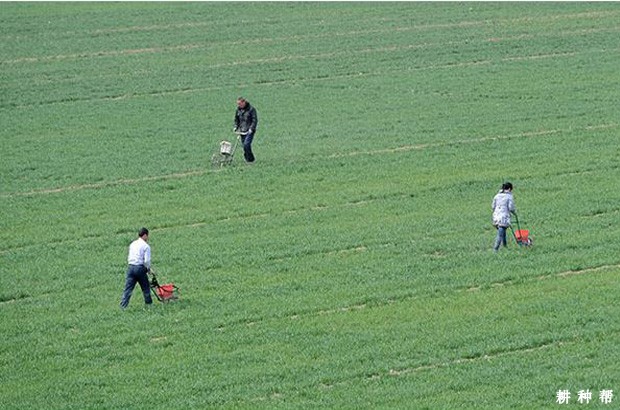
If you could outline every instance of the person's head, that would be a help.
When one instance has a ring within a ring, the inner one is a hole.
[[[247,100],[243,97],[239,97],[237,100],[237,104],[238,108],[244,109],[245,108],[247,104]]]
[[[512,183],[508,182],[504,182],[502,186],[502,190],[505,191],[511,191],[513,190],[513,186]]]
[[[147,241],[148,239],[149,232],[147,228],[144,227],[140,229],[138,233],[138,236],[144,240]]]

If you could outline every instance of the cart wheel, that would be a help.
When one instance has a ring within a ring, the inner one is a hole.
[[[211,159],[211,164],[213,168],[218,168],[222,166],[222,158],[221,154],[216,153],[215,155],[214,153]]]

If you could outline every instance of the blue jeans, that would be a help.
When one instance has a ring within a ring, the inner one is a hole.
[[[150,291],[150,287],[146,267],[143,265],[129,265],[126,276],[126,282],[120,305],[123,309],[127,307],[136,283],[140,285],[144,298],[145,304],[152,304],[152,300]]]
[[[498,226],[497,229],[497,234],[494,245],[493,249],[497,252],[502,244],[505,248],[506,247],[507,243],[506,235],[508,227]]]
[[[253,162],[255,159],[251,146],[253,140],[254,134],[253,132],[252,134],[242,135],[241,137],[241,141],[243,146],[244,152],[244,157],[247,162]]]

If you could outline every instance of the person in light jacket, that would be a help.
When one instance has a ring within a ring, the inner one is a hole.
[[[492,202],[492,208],[493,212],[492,221],[493,225],[497,230],[497,234],[493,248],[496,253],[502,244],[505,247],[507,243],[506,236],[507,230],[511,225],[511,214],[516,215],[516,208],[512,193],[513,189],[513,185],[509,182],[505,182],[498,194],[495,195]]]

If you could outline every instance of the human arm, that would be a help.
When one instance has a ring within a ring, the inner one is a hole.
[[[144,253],[144,265],[146,268],[148,273],[151,269],[151,251],[150,246],[147,245],[145,248]]]
[[[249,130],[248,128],[249,133],[254,134],[256,131],[258,123],[258,117],[256,109],[253,106],[250,111],[250,123]]]
[[[236,132],[239,130],[240,123],[239,112],[238,110],[235,111],[234,122],[234,126],[233,131]]]
[[[514,201],[512,198],[509,198],[508,203],[508,208],[511,213],[515,215],[517,215],[515,202]]]

